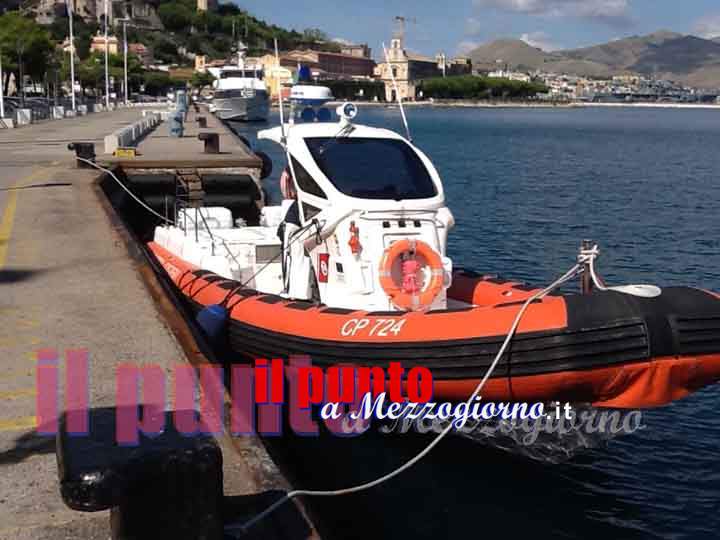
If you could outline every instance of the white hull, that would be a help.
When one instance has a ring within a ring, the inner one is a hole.
[[[269,99],[266,91],[255,91],[254,97],[243,97],[215,98],[213,102],[216,116],[222,120],[257,121],[262,121],[267,120],[269,113]]]

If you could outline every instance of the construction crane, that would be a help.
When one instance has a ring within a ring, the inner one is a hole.
[[[417,24],[417,19],[413,17],[395,16],[395,30],[393,34],[394,38],[404,41],[407,23]]]

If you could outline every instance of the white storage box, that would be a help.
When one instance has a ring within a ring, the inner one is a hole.
[[[178,211],[177,223],[182,227],[186,226],[188,231],[194,231],[196,216],[198,221],[198,229],[201,231],[206,230],[206,226],[212,230],[217,229],[229,229],[233,228],[232,212],[228,209],[223,207],[202,207],[200,208],[183,208]]]
[[[277,227],[282,223],[289,208],[293,202],[292,200],[283,200],[282,204],[278,206],[266,206],[261,210],[260,225],[267,227]]]

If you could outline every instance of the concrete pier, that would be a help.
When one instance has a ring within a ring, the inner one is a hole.
[[[182,137],[171,137],[169,122],[164,122],[154,131],[137,144],[138,155],[134,158],[115,158],[105,155],[99,161],[111,165],[121,166],[125,169],[168,169],[191,168],[240,168],[244,167],[259,168],[263,163],[212,114],[205,112],[197,113],[189,111],[184,126],[184,133]],[[208,154],[204,152],[204,144],[197,136],[202,133],[215,133],[219,134],[220,153]],[[197,122],[198,115],[206,118],[207,126],[201,129]]]
[[[113,405],[115,397],[115,367],[122,362],[160,365],[168,374],[175,363],[187,361],[188,344],[180,343],[188,333],[181,320],[168,322],[166,315],[173,307],[152,294],[152,286],[142,280],[138,261],[130,256],[122,232],[95,182],[100,171],[74,169],[74,155],[66,149],[68,141],[96,141],[100,155],[103,136],[141,116],[140,110],[120,110],[0,132],[0,350],[3,362],[0,372],[0,522],[0,539],[109,538],[107,515],[77,513],[65,507],[58,492],[53,438],[36,433],[36,380],[37,350],[57,350],[61,393],[64,386],[64,357],[66,350],[84,350],[89,356],[90,408]],[[261,446],[249,438],[240,448],[223,439],[225,490],[227,495],[243,495],[269,489],[287,489],[287,485]],[[163,127],[139,145],[145,164],[163,162],[169,165],[196,158],[202,145],[190,129],[182,140],[167,138]],[[252,167],[257,161],[223,128],[220,154],[210,159]]]

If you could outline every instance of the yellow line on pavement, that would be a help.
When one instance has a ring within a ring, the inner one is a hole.
[[[23,417],[7,420],[0,420],[0,432],[11,431],[19,431],[29,429],[35,429],[36,427],[37,420],[35,416],[28,417]]]
[[[6,206],[0,226],[0,269],[4,268],[5,261],[7,256],[17,203],[18,191],[9,191],[8,198]]]
[[[35,377],[35,369],[33,368],[23,367],[12,370],[3,370],[0,376],[0,380],[7,380],[25,377]]]
[[[12,190],[8,192],[8,197],[4,213],[0,222],[0,270],[4,267],[6,261],[14,220],[17,204],[18,190]],[[35,181],[46,172],[46,169],[41,169],[32,173],[28,176],[16,182],[12,187],[18,187],[23,184]]]
[[[36,395],[36,388],[27,388],[25,389],[16,390],[10,391],[0,392],[0,400],[11,400],[18,399],[24,397],[30,397]]]

